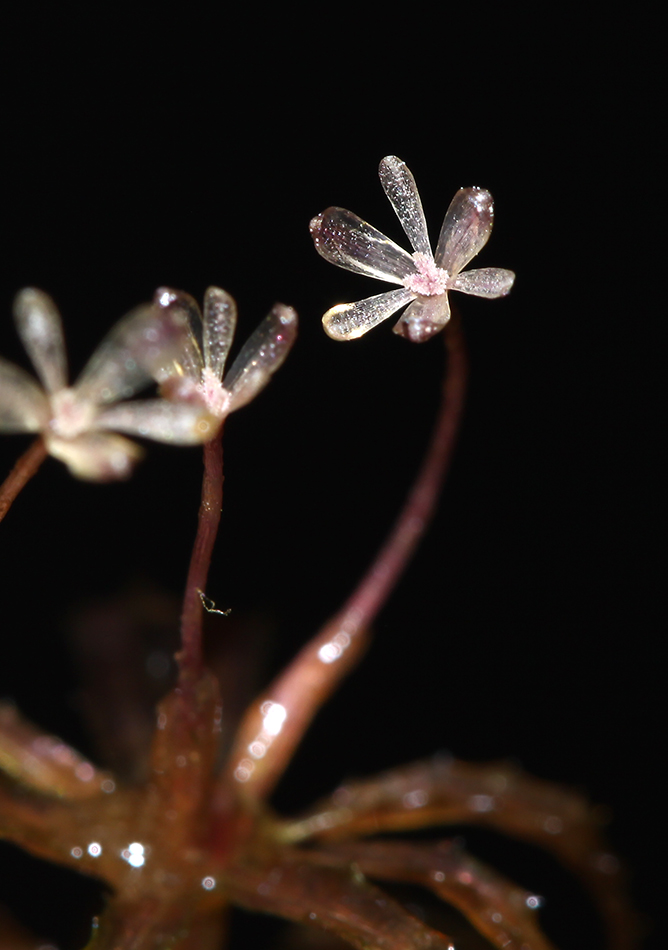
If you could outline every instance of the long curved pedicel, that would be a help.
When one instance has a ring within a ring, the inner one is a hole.
[[[173,403],[160,399],[123,403],[101,411],[96,420],[96,428],[123,432],[161,442],[182,445],[200,444],[211,439],[219,428],[219,422],[200,403]]]
[[[322,319],[325,331],[332,338],[338,340],[348,340],[358,338],[389,317],[414,298],[415,294],[409,288],[401,288],[361,300],[357,302],[337,305],[325,313]]]
[[[46,294],[34,288],[26,288],[18,293],[14,305],[14,316],[17,329],[26,350],[47,393],[51,394],[67,386],[67,365],[63,331],[60,316],[52,299]]]
[[[251,910],[275,914],[287,919],[319,927],[338,936],[360,950],[453,950],[452,943],[446,936],[432,929],[410,914],[407,910],[378,888],[352,873],[350,867],[345,869],[316,867],[302,859],[293,863],[273,863],[263,868],[234,864],[224,886],[232,901]]]
[[[297,315],[294,309],[277,303],[270,313],[245,343],[234,362],[224,382],[224,387],[230,394],[229,412],[242,407],[254,398],[267,383],[270,377],[282,364],[295,340],[297,331]]]
[[[411,255],[383,234],[353,213],[339,207],[331,207],[312,219],[309,226],[316,249],[327,261],[350,271],[393,283],[401,283],[404,278],[416,271]]]
[[[429,240],[427,226],[421,201],[414,177],[404,162],[395,156],[387,156],[380,161],[379,176],[384,190],[393,207],[414,250],[432,257],[432,252]]]
[[[515,278],[514,272],[500,268],[482,268],[480,269],[473,269],[457,275],[452,284],[452,289],[468,294],[489,298],[495,298],[507,295],[512,288]]]
[[[375,879],[418,884],[430,889],[440,898],[460,910],[480,933],[501,950],[554,950],[554,946],[538,928],[535,911],[541,904],[540,898],[503,877],[492,869],[464,853],[454,842],[448,840],[433,844],[429,843],[381,841],[343,843],[309,853],[314,863],[343,867],[356,866],[366,875]]]
[[[492,229],[493,215],[493,200],[491,194],[483,189],[473,187],[460,189],[453,199],[445,216],[434,257],[437,266],[446,270],[451,276],[459,273],[480,251],[488,241]]]
[[[43,391],[29,374],[19,367],[0,357],[0,432],[40,432],[48,423],[50,412],[48,402]]]
[[[218,380],[222,380],[225,365],[233,339],[237,320],[237,310],[235,301],[227,292],[220,288],[212,286],[205,292],[202,324],[204,365]]]

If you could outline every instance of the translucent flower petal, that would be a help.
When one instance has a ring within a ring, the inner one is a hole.
[[[14,305],[14,316],[17,329],[26,350],[47,393],[53,393],[67,385],[67,364],[61,319],[53,301],[47,294],[33,288],[26,288],[17,295]]]
[[[203,340],[204,365],[218,380],[222,380],[224,368],[235,331],[237,316],[237,309],[234,299],[225,291],[216,287],[209,287],[204,296]]]
[[[384,190],[394,209],[409,240],[415,251],[426,255],[431,258],[432,254],[424,212],[414,177],[403,161],[395,156],[388,156],[382,159],[379,168],[379,176]]]
[[[515,279],[515,274],[509,270],[498,268],[482,268],[469,270],[458,275],[452,283],[452,289],[469,294],[489,298],[494,298],[504,296],[510,292]]]
[[[48,423],[50,412],[48,402],[42,390],[31,376],[18,366],[0,358],[0,432],[34,432],[42,430]]]
[[[282,364],[296,338],[297,326],[297,313],[291,308],[277,303],[270,313],[254,332],[242,348],[224,380],[225,389],[230,393],[229,412],[234,411],[252,400],[266,384],[271,376]]]
[[[67,465],[71,473],[78,478],[90,481],[112,481],[129,477],[135,464],[144,454],[141,447],[121,436],[109,433],[93,432],[84,434],[72,440],[45,437],[49,453]]]
[[[168,367],[176,366],[182,375],[183,353],[192,337],[185,310],[180,307],[146,305],[135,310],[117,324],[93,355],[74,388],[82,400],[101,405],[128,398],[151,381],[153,372],[168,373]]]
[[[204,365],[201,348],[202,332],[202,317],[198,304],[192,296],[184,292],[165,287],[161,287],[155,292],[153,302],[162,312],[167,323],[164,329],[164,336],[173,334],[172,342],[168,345],[166,338],[162,349],[152,355],[158,358],[152,363],[145,362],[154,379],[160,383],[175,376],[184,377],[199,383]]]
[[[210,440],[216,433],[220,423],[201,405],[193,403],[172,403],[158,399],[119,404],[104,410],[98,416],[95,423],[96,428],[113,430],[152,439],[161,442],[183,445],[199,444]]]
[[[448,271],[451,276],[457,275],[480,251],[488,240],[492,229],[493,213],[493,202],[491,194],[486,189],[474,188],[461,188],[453,199],[445,216],[434,257],[437,265]]]
[[[409,288],[401,288],[352,303],[340,304],[328,310],[322,318],[325,331],[332,338],[338,340],[348,340],[360,337],[415,298],[415,294]]]
[[[316,248],[320,255],[333,264],[357,273],[394,283],[401,283],[405,277],[416,272],[411,256],[387,237],[357,216],[343,208],[331,207],[310,221],[310,229]]]
[[[420,297],[415,300],[401,317],[393,329],[394,332],[414,342],[424,342],[429,339],[446,325],[450,318],[450,309],[447,293],[433,297]]]

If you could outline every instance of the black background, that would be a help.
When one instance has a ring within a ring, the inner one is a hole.
[[[390,524],[418,462],[434,415],[442,357],[441,339],[416,347],[392,335],[389,322],[355,343],[337,344],[323,334],[319,317],[330,305],[380,292],[383,286],[327,265],[313,251],[307,227],[310,217],[332,203],[349,208],[404,244],[375,172],[383,154],[398,154],[415,173],[434,240],[448,202],[462,184],[488,187],[496,200],[495,231],[478,264],[514,268],[517,285],[506,301],[459,298],[472,365],[469,403],[446,495],[420,553],[376,624],[376,640],[367,658],[315,722],[275,799],[283,810],[301,807],[348,775],[364,775],[445,749],[470,761],[513,757],[535,775],[578,787],[613,810],[612,840],[630,870],[636,903],[655,922],[666,879],[657,844],[663,829],[659,700],[663,685],[658,618],[658,346],[657,243],[664,208],[663,177],[657,177],[658,124],[651,25],[638,9],[632,23],[597,17],[593,8],[531,18],[459,8],[435,14],[418,6],[396,18],[369,7],[370,27],[360,25],[361,11],[318,11],[318,21],[303,25],[286,11],[180,12],[98,5],[86,13],[30,6],[5,32],[2,205],[1,352],[27,367],[10,320],[12,297],[29,284],[51,293],[63,314],[73,377],[114,321],[165,283],[201,296],[212,282],[232,292],[241,310],[237,346],[278,299],[301,314],[300,338],[288,362],[258,401],[230,419],[226,433],[225,509],[208,593],[240,616],[257,611],[273,631],[267,671],[279,669],[351,590]],[[183,585],[198,504],[200,452],[149,446],[146,460],[128,484],[97,486],[75,482],[60,464],[49,459],[0,527],[2,594],[0,689],[31,718],[94,755],[76,710],[77,673],[67,651],[68,618],[89,598],[108,598],[139,580],[176,594]],[[547,898],[548,927],[562,948],[601,947],[585,901],[567,877],[535,851],[489,835],[465,832],[469,847]],[[80,938],[53,906],[53,894],[82,893],[79,883],[55,875],[34,886],[36,867],[5,846],[6,891],[20,915],[37,887],[41,931],[65,950]],[[29,440],[13,435],[0,443],[0,472],[7,471]]]

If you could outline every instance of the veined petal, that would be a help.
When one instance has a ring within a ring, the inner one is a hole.
[[[184,445],[199,444],[210,440],[217,432],[220,422],[211,415],[204,406],[193,403],[174,403],[159,399],[155,399],[120,404],[101,411],[95,421],[95,428],[119,431],[167,443]]]
[[[433,257],[429,240],[427,226],[421,201],[413,175],[402,160],[394,156],[387,156],[380,161],[379,176],[384,190],[393,207],[410,242],[415,251]]]
[[[185,309],[180,307],[144,305],[131,312],[116,325],[95,352],[74,387],[80,398],[96,405],[103,405],[129,397],[149,383],[155,374],[167,378],[171,375],[183,375],[184,354],[192,337]]]
[[[157,359],[155,363],[146,363],[154,379],[160,383],[172,377],[185,377],[199,383],[204,365],[201,347],[203,328],[202,316],[196,300],[190,295],[184,292],[161,286],[155,292],[153,302],[161,311],[166,319],[165,334],[173,334],[173,340],[156,353]]]
[[[474,187],[460,189],[453,199],[445,216],[434,257],[437,265],[448,271],[451,276],[458,274],[485,245],[491,233],[493,218],[493,202],[491,194],[486,190]]]
[[[277,303],[270,313],[254,332],[242,348],[224,380],[224,387],[230,394],[229,413],[246,404],[256,396],[267,383],[270,377],[282,364],[295,340],[297,331],[297,314],[292,308]]]
[[[424,342],[429,339],[446,325],[450,318],[450,310],[447,292],[439,296],[427,297],[418,297],[403,314],[393,329],[394,332],[414,342]]]
[[[335,340],[348,340],[358,338],[386,319],[415,298],[415,294],[408,288],[401,288],[352,303],[340,304],[327,311],[322,318],[325,332]]]
[[[53,393],[67,385],[67,369],[65,347],[61,319],[53,301],[48,295],[34,288],[26,288],[17,295],[14,305],[14,316],[17,329],[26,350],[47,393]]]
[[[237,309],[234,299],[225,291],[216,287],[209,287],[204,296],[203,341],[204,364],[218,380],[222,380],[224,368],[235,331],[237,316]]]
[[[42,390],[31,376],[21,368],[0,357],[0,432],[34,432],[42,430],[48,422],[50,415],[50,410],[47,398]]]
[[[494,298],[507,295],[512,288],[515,278],[515,273],[507,269],[495,268],[474,269],[458,274],[452,282],[452,289],[469,294],[489,298]]]
[[[121,436],[109,433],[91,432],[70,440],[45,436],[49,453],[66,464],[73,475],[81,479],[91,481],[111,481],[129,478],[135,463],[144,455],[142,448]]]
[[[331,207],[310,221],[310,229],[316,248],[320,255],[333,264],[357,273],[394,283],[401,283],[406,276],[415,272],[415,266],[410,255],[383,234],[351,212],[337,207]]]

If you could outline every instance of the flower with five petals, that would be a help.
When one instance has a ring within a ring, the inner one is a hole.
[[[64,462],[76,477],[94,481],[108,481],[127,477],[143,451],[135,443],[115,433],[122,432],[174,444],[186,445],[206,442],[215,435],[220,422],[204,406],[153,399],[113,404],[125,399],[153,381],[146,365],[171,358],[183,347],[187,328],[178,315],[166,313],[152,305],[141,306],[118,323],[93,355],[74,386],[68,386],[65,348],[60,316],[51,298],[39,290],[28,288],[17,294],[14,311],[17,329],[43,386],[22,369],[0,357],[0,432],[40,432],[50,454]]]
[[[416,342],[423,342],[444,327],[450,318],[448,291],[453,290],[489,298],[504,296],[511,290],[515,275],[512,271],[498,268],[483,268],[461,272],[488,240],[493,222],[493,201],[489,192],[479,188],[462,188],[457,192],[446,213],[436,250],[432,253],[423,209],[413,176],[404,163],[395,156],[387,156],[380,162],[379,173],[382,185],[414,250],[410,254],[356,215],[341,208],[331,207],[310,221],[310,229],[317,251],[328,261],[351,271],[400,285],[400,289],[391,291],[356,302],[334,306],[323,317],[324,330],[334,339],[347,340],[359,337],[406,305],[411,304],[394,327],[395,332]]]
[[[296,337],[297,327],[297,313],[287,306],[278,303],[245,343],[223,380],[223,374],[236,326],[237,310],[234,299],[219,287],[209,287],[205,293],[203,314],[193,298],[185,292],[160,287],[154,295],[154,305],[165,313],[172,314],[178,323],[185,322],[189,328],[185,341],[178,353],[158,354],[149,368],[163,395],[169,399],[203,405],[220,422],[231,412],[247,404],[264,388],[270,377],[283,363]]]

